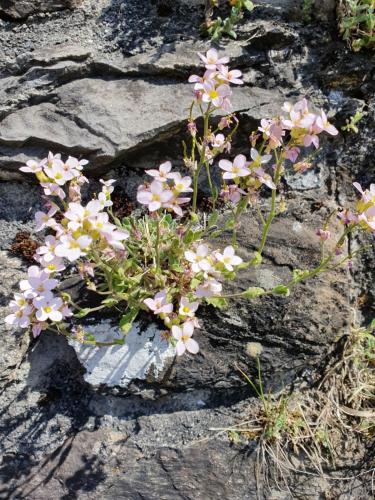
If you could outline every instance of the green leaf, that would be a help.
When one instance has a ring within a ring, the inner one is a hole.
[[[90,308],[86,308],[82,309],[76,313],[75,312],[74,317],[78,318],[82,318],[90,314],[91,310]]]
[[[225,224],[224,227],[225,230],[229,230],[233,229],[235,225],[235,220],[233,219],[228,220]]]
[[[310,272],[307,270],[294,269],[293,272],[293,282],[296,283],[300,281],[301,281],[308,276]]]
[[[120,329],[125,333],[129,332],[140,310],[141,309],[137,306],[133,306],[135,307],[130,307],[128,308],[126,313],[124,314],[120,320],[119,325]]]
[[[250,287],[241,294],[246,298],[250,299],[258,297],[264,294],[265,292],[266,291],[262,288],[258,287]]]
[[[212,305],[217,308],[223,308],[227,306],[228,305],[226,300],[225,298],[217,297],[212,297],[208,298],[208,297],[205,299],[208,304]]]
[[[254,9],[254,5],[252,1],[250,0],[243,0],[243,5],[248,11],[252,11]]]
[[[168,225],[172,225],[173,223],[173,219],[171,214],[166,214],[164,218],[164,220]]]
[[[272,293],[276,294],[277,295],[289,296],[290,292],[289,288],[287,286],[283,285],[279,285],[272,289]]]
[[[196,231],[190,230],[189,230],[184,237],[184,243],[189,245],[191,243],[199,239],[202,235],[203,231],[201,230]]]
[[[210,216],[208,220],[208,226],[209,228],[215,225],[218,219],[219,215],[218,211],[216,210],[214,210]]]
[[[114,305],[118,304],[118,300],[117,300],[113,298],[108,298],[102,301],[103,306],[104,305],[110,306],[114,306]]]
[[[201,280],[196,278],[193,278],[190,283],[190,288],[191,290],[195,290],[199,285],[201,282]]]
[[[254,252],[254,257],[251,259],[250,264],[253,265],[258,265],[262,263],[262,257],[261,253],[257,252]]]

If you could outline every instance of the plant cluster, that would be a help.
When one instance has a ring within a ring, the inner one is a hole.
[[[218,15],[213,19],[214,9],[219,7],[219,0],[208,0],[208,4],[206,12],[206,19],[205,28],[208,34],[210,35],[212,40],[219,40],[224,35],[236,38],[235,26],[242,18],[245,11],[251,12],[254,8],[254,3],[250,0],[228,0],[227,2],[231,7],[229,16],[224,19]]]
[[[46,211],[36,213],[36,231],[45,231],[45,241],[35,252],[36,264],[28,268],[28,277],[20,282],[20,291],[10,303],[12,312],[6,319],[7,324],[30,329],[35,337],[47,328],[87,344],[102,345],[75,320],[108,307],[121,312],[120,328],[124,331],[124,339],[105,344],[122,343],[141,309],[164,322],[166,340],[176,347],[177,354],[198,353],[199,347],[193,335],[199,324],[196,314],[200,305],[209,304],[222,308],[230,297],[253,298],[271,294],[288,295],[292,287],[325,271],[350,262],[355,253],[345,254],[344,245],[349,234],[359,230],[375,233],[375,183],[366,191],[357,183],[353,184],[362,196],[353,211],[347,209],[331,213],[323,227],[317,229],[317,237],[321,243],[321,260],[315,269],[295,270],[289,282],[269,290],[253,286],[243,292],[231,295],[223,293],[223,282],[235,279],[237,273],[246,266],[260,265],[270,226],[280,209],[277,193],[285,168],[292,168],[298,175],[310,168],[322,134],[337,135],[337,130],[329,122],[323,109],[313,113],[305,98],[294,104],[285,102],[280,116],[262,119],[258,130],[250,135],[250,157],[240,154],[228,159],[233,136],[238,126],[238,120],[231,112],[231,85],[242,85],[241,71],[228,69],[228,57],[220,57],[215,49],[199,55],[205,67],[203,75],[191,75],[188,81],[193,84],[193,97],[187,125],[189,144],[184,143],[184,164],[190,176],[174,170],[168,161],[153,169],[146,170],[147,180],[138,188],[137,199],[144,209],[143,216],[116,217],[112,208],[113,180],[101,180],[102,190],[91,199],[84,201],[81,189],[88,181],[82,170],[88,161],[70,157],[66,160],[51,153],[42,161],[29,160],[21,171],[35,174],[44,192]],[[250,261],[244,262],[236,252],[236,237],[240,217],[249,206],[256,207],[262,229],[259,246]],[[81,277],[87,288],[101,299],[100,305],[91,308],[75,302],[68,293],[61,290],[60,281],[66,268]],[[204,173],[211,191],[210,211],[198,212],[197,207],[198,187]],[[265,214],[260,208],[259,201],[262,190],[271,191],[269,212]],[[219,249],[214,239],[228,231],[232,232],[231,244]],[[342,224],[342,233],[335,242],[329,225],[334,217]],[[211,173],[213,167],[222,173],[222,184],[219,188],[213,183]],[[222,219],[216,207],[220,198],[227,208],[227,216]],[[198,119],[203,121],[203,131],[197,125]]]
[[[287,488],[291,474],[295,472],[319,475],[329,479],[325,472],[328,467],[335,467],[343,458],[342,443],[348,443],[348,435],[353,444],[360,439],[366,443],[375,436],[375,372],[374,368],[375,354],[375,320],[366,328],[353,328],[349,334],[338,341],[337,350],[338,354],[330,360],[324,372],[314,386],[292,393],[287,387],[277,396],[265,392],[261,374],[260,361],[257,353],[258,376],[256,382],[249,378],[247,374],[239,370],[259,398],[258,403],[252,406],[251,413],[242,421],[230,428],[222,429],[211,429],[221,432],[227,432],[230,439],[234,441],[245,439],[258,442],[257,455],[257,474],[258,484],[268,483],[271,477],[277,484],[281,480]],[[292,456],[305,457],[298,471]],[[351,451],[348,457],[352,464],[353,456]]]
[[[344,40],[348,41],[351,47],[354,51],[358,51],[364,48],[371,49],[375,49],[375,0],[340,0],[338,7],[339,29]]]

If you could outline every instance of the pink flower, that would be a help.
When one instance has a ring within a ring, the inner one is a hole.
[[[233,163],[228,160],[220,160],[219,165],[220,168],[226,172],[223,175],[223,179],[234,179],[238,177],[244,177],[250,175],[250,172],[247,167],[248,162],[244,155],[240,154],[235,157]]]
[[[326,115],[324,111],[322,109],[321,111],[321,115],[316,118],[316,122],[315,125],[318,130],[318,133],[324,131],[331,135],[337,135],[338,131],[333,125],[329,123]]]
[[[30,318],[33,312],[33,307],[28,304],[16,308],[13,308],[13,312],[5,317],[4,322],[15,327],[28,328],[30,324],[31,320]]]
[[[285,134],[285,132],[280,124],[273,120],[261,119],[261,126],[257,129],[262,132],[264,137],[269,140],[269,146],[273,149],[282,145],[282,138]]]
[[[238,70],[231,70],[231,72],[227,66],[220,65],[219,68],[218,78],[229,83],[241,85],[243,84],[243,81],[241,80],[242,72]]]
[[[55,258],[55,249],[58,242],[58,241],[54,236],[50,235],[48,235],[45,239],[45,244],[39,247],[36,251],[37,255],[42,255],[44,259],[46,262],[51,261]]]
[[[20,288],[26,298],[33,298],[40,295],[48,294],[52,290],[58,285],[58,280],[49,278],[49,274],[44,271],[44,270],[37,266],[32,266],[28,268],[28,280],[20,280]]]
[[[129,232],[124,229],[117,230],[115,226],[111,224],[107,224],[100,233],[105,239],[110,246],[117,250],[123,250],[124,246],[122,242],[130,237]]]
[[[173,303],[167,303],[167,294],[165,290],[157,293],[154,297],[154,299],[150,298],[144,300],[144,302],[150,310],[154,312],[154,314],[168,314],[172,313],[173,309]]]
[[[66,195],[63,189],[57,184],[48,182],[49,183],[41,183],[41,185],[44,189],[44,192],[46,196],[55,196],[61,199],[65,199]]]
[[[48,324],[45,322],[38,322],[32,324],[32,329],[33,337],[35,338],[39,336],[41,332],[42,331],[48,328]]]
[[[196,75],[192,75],[188,78],[189,83],[195,83],[194,87],[194,91],[199,91],[203,89],[203,85],[205,81],[209,80],[213,80],[217,72],[213,70],[206,70],[203,76],[203,77]]]
[[[37,310],[35,314],[37,320],[41,322],[47,321],[49,319],[54,322],[58,322],[63,319],[63,315],[60,310],[63,306],[63,302],[61,298],[52,296],[48,296],[46,297],[38,297],[33,300],[33,304]]]
[[[187,192],[193,192],[193,189],[189,186],[191,186],[192,181],[191,177],[188,176],[182,177],[180,173],[179,172],[171,174],[174,182],[173,190],[175,194],[177,194]]]
[[[260,167],[253,170],[260,182],[268,187],[273,190],[275,190],[276,186],[273,181],[271,176],[265,172],[263,168]]]
[[[77,267],[79,274],[82,279],[86,279],[88,275],[89,276],[93,277],[95,276],[94,271],[94,266],[92,263],[86,262],[80,262]]]
[[[364,228],[365,229],[375,234],[375,205],[371,206],[358,216],[358,221]]]
[[[246,195],[245,191],[239,188],[240,187],[235,184],[231,184],[233,185],[228,185],[220,191],[220,196],[226,201],[230,200],[233,204],[237,204],[241,199],[241,195]]]
[[[327,230],[319,229],[316,232],[316,234],[318,237],[322,242],[326,241],[331,238],[331,232]]]
[[[243,262],[242,258],[239,258],[241,257],[235,255],[235,251],[233,247],[231,246],[227,246],[224,250],[222,255],[220,252],[216,252],[215,255],[216,259],[223,264],[225,268],[229,271],[233,271],[234,267],[232,266],[237,266]]]
[[[81,175],[81,170],[82,172],[83,167],[89,163],[88,160],[82,159],[83,160],[78,160],[77,158],[69,156],[68,159],[63,165],[64,170],[71,173],[74,177],[77,177]]]
[[[198,53],[198,55],[205,64],[205,67],[210,70],[215,70],[219,65],[223,65],[228,63],[230,59],[226,56],[219,58],[218,53],[215,48],[212,48],[207,51],[206,55],[205,55]]]
[[[207,279],[203,284],[198,286],[196,289],[195,294],[198,298],[209,297],[220,294],[222,290],[222,286],[219,282],[212,278]]]
[[[288,148],[287,146],[285,149],[285,155],[286,159],[287,159],[293,163],[295,163],[297,159],[300,152],[300,148],[296,147]]]
[[[176,325],[172,326],[172,333],[173,337],[177,340],[176,347],[176,351],[179,356],[183,354],[187,351],[193,354],[198,353],[199,349],[199,345],[195,340],[191,338],[193,334],[194,330],[194,325],[192,321],[188,321],[182,324],[182,328]]]
[[[158,170],[154,169],[144,171],[149,175],[152,176],[156,180],[162,183],[166,182],[168,178],[169,179],[173,178],[174,174],[170,173],[172,168],[171,161],[166,161],[168,162],[165,162],[160,165]]]
[[[319,147],[319,139],[318,135],[310,133],[311,134],[306,134],[303,139],[303,143],[305,147],[307,147],[311,146],[312,143],[315,147],[317,150]]]
[[[180,206],[181,205],[188,203],[191,199],[187,197],[180,197],[182,198],[174,197],[171,201],[165,204],[165,208],[169,208],[172,209],[175,214],[179,216],[183,216],[183,212]]]
[[[49,152],[47,158],[45,158],[41,161],[41,165],[48,167],[46,168],[51,168],[55,163],[57,164],[61,163],[61,154],[52,155],[54,154],[51,152]]]
[[[142,204],[147,205],[150,212],[156,211],[161,208],[164,203],[168,203],[173,197],[173,193],[168,189],[164,189],[163,184],[156,180],[151,183],[149,190],[145,189],[138,190],[137,197],[138,202]]]
[[[195,313],[199,306],[199,302],[192,302],[190,303],[188,299],[184,297],[182,297],[180,301],[179,314],[180,316],[184,316],[192,318],[195,316]]]
[[[358,182],[354,182],[353,185],[360,193],[362,197],[362,200],[365,204],[370,203],[375,203],[375,184],[371,184],[369,189],[363,190],[361,186]]]
[[[267,155],[261,156],[258,151],[254,148],[251,148],[251,151],[250,155],[254,163],[259,166],[262,164],[268,163],[272,158],[272,155]]]
[[[35,231],[39,232],[40,231],[48,227],[54,227],[56,224],[56,222],[51,215],[51,212],[46,213],[39,211],[35,213],[35,220],[36,222]]]
[[[191,268],[194,273],[198,273],[202,271],[208,271],[212,268],[209,258],[209,250],[208,246],[202,244],[197,247],[196,252],[190,251],[192,250],[185,251],[185,257],[191,264]]]
[[[357,222],[358,220],[357,216],[355,215],[347,209],[345,209],[337,214],[337,215],[340,220],[344,225],[348,225],[352,223],[353,222]]]
[[[202,101],[206,103],[212,102],[213,105],[218,108],[222,107],[224,110],[227,104],[225,100],[231,95],[231,91],[228,85],[224,84],[216,86],[214,81],[208,79],[203,85],[203,90]]]
[[[65,269],[65,266],[63,262],[63,259],[59,257],[56,257],[52,260],[46,261],[43,257],[38,260],[40,265],[43,267],[45,272],[50,274],[54,273],[59,272]]]

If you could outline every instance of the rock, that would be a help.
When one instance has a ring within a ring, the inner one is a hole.
[[[101,386],[126,388],[133,380],[146,380],[150,382],[160,382],[171,365],[175,356],[175,351],[161,336],[161,330],[155,325],[151,324],[145,329],[138,321],[126,336],[126,343],[122,345],[116,345],[109,347],[95,347],[81,344],[74,341],[68,341],[75,350],[86,371],[84,379],[95,388]],[[93,334],[96,340],[102,342],[111,342],[117,339],[122,339],[124,335],[115,324],[113,327],[110,320],[103,320],[98,323],[84,324],[84,329]]]
[[[43,158],[50,149],[66,154],[87,158],[90,162],[89,172],[104,172],[117,164],[129,154],[146,147],[157,139],[166,139],[173,136],[185,126],[187,114],[191,101],[191,86],[166,80],[162,86],[151,79],[124,79],[84,78],[61,86],[54,92],[55,103],[43,103],[21,109],[6,116],[0,123],[0,168],[10,178],[9,170],[17,170],[24,162],[26,156]],[[280,93],[256,88],[234,89],[233,101],[235,110],[246,113],[248,117],[257,120],[265,116],[272,116],[279,110],[283,99]]]
[[[0,16],[2,15],[8,18],[19,21],[24,19],[33,14],[49,12],[53,12],[57,10],[76,8],[83,0],[0,0]]]

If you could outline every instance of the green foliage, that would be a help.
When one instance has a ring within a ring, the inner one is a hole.
[[[340,32],[344,40],[348,41],[353,51],[358,51],[364,48],[371,49],[375,49],[375,0],[340,0],[338,9],[339,27]]]
[[[367,113],[363,112],[363,108],[357,110],[355,114],[348,119],[346,119],[346,125],[341,127],[342,130],[346,132],[351,132],[358,133],[358,129],[357,125],[359,122],[366,114]]]
[[[254,3],[250,0],[229,0],[229,3],[232,7],[229,16],[223,19],[219,15],[215,19],[209,18],[206,23],[206,29],[212,40],[218,40],[225,35],[229,36],[235,39],[237,36],[235,31],[235,27],[242,17],[245,11],[252,11],[254,8]],[[217,2],[212,2],[212,5],[217,6]]]
[[[307,23],[311,22],[312,18],[313,9],[315,1],[316,0],[303,0],[302,13],[303,19],[305,23]]]

